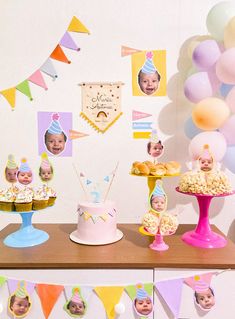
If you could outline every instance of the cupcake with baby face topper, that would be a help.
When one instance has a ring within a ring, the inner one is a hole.
[[[33,177],[33,175],[26,158],[21,159],[21,164],[19,170],[17,174],[17,178],[19,183],[25,187],[19,191],[16,197],[15,201],[15,205],[16,211],[30,211],[32,208],[32,199],[33,193],[32,189],[27,186],[32,183]]]

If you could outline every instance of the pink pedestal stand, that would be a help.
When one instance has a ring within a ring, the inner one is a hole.
[[[153,243],[148,246],[153,250],[160,251],[164,251],[169,249],[169,246],[164,242],[163,237],[161,234],[156,234]]]
[[[176,191],[181,193],[187,195],[195,196],[197,199],[199,207],[199,218],[198,223],[195,229],[187,232],[182,236],[182,240],[188,244],[198,247],[205,248],[221,248],[227,245],[227,240],[222,236],[212,231],[210,226],[209,219],[209,209],[211,201],[214,197],[223,197],[228,196],[234,193],[230,193],[219,195],[208,195],[188,193],[181,192],[177,186]]]

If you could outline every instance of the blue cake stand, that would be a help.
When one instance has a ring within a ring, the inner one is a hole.
[[[31,211],[27,212],[11,212],[14,213],[20,214],[22,221],[21,227],[15,232],[12,233],[7,236],[3,241],[6,246],[18,248],[29,247],[35,246],[43,243],[49,239],[49,234],[44,231],[40,230],[36,228],[32,225],[32,217],[35,211]]]

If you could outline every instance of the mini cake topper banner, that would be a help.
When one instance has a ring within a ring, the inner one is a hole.
[[[113,83],[84,83],[80,84],[82,89],[82,111],[80,114],[93,128],[99,132],[103,133],[122,115],[121,108],[121,88],[124,83],[118,82]]]

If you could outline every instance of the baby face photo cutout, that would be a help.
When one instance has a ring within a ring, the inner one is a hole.
[[[27,162],[27,160],[28,159],[24,158],[22,159],[21,160],[21,164],[17,174],[17,178],[20,184],[27,186],[28,185],[32,182],[33,178],[33,175],[31,170]]]
[[[160,140],[159,139],[157,133],[156,129],[152,130],[151,136],[149,141],[147,145],[147,151],[149,155],[153,158],[153,162],[156,163],[157,163],[157,158],[161,157],[162,156],[164,151],[164,147]]]
[[[141,317],[142,318],[147,318],[153,311],[153,302],[151,298],[148,294],[144,288],[143,284],[137,284],[136,287],[136,296],[133,302],[134,309],[137,315]]]
[[[29,294],[26,289],[25,287],[25,283],[24,281],[20,281],[16,290],[13,294],[11,294],[8,300],[8,308],[9,312],[15,317],[18,318],[22,318],[26,316],[30,310],[32,304],[30,298]]]
[[[72,290],[72,296],[70,300],[64,305],[64,310],[72,317],[76,318],[80,318],[84,316],[86,312],[87,308],[87,306],[85,300],[82,298],[80,288],[78,287],[74,287]]]
[[[150,211],[152,211],[161,214],[166,211],[167,207],[167,197],[162,185],[162,181],[161,180],[157,180],[154,188],[151,194],[150,195],[149,199]]]
[[[11,153],[8,157],[8,159],[5,170],[5,177],[8,182],[13,184],[17,182],[17,176],[18,166],[15,161],[14,157]]]
[[[202,153],[198,159],[198,161],[199,169],[204,172],[209,172],[213,169],[215,164],[213,156],[211,152],[210,151],[208,143],[203,146],[203,150]]]
[[[68,139],[69,133],[72,127],[72,113],[62,112],[58,113],[46,112],[38,112],[38,142],[39,152],[40,156],[45,151],[49,156],[72,156],[72,143],[70,139]]]
[[[194,291],[194,302],[196,306],[197,307],[204,312],[207,312],[211,310],[215,305],[215,296],[214,291],[211,287],[211,279],[213,275],[213,273],[206,273],[208,274],[203,274],[194,276],[189,278],[187,278],[184,280],[186,284],[190,286]]]
[[[152,51],[143,51],[132,55],[132,76],[133,96],[162,96],[166,95],[166,52],[162,50],[156,50]]]
[[[39,170],[39,175],[42,181],[47,183],[52,180],[53,176],[53,168],[50,162],[49,161],[47,154],[45,152],[41,154],[41,164]]]

